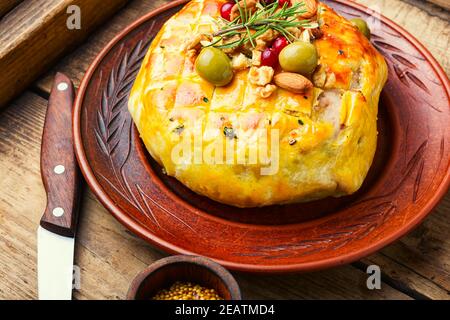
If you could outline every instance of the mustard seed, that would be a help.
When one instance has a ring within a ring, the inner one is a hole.
[[[175,282],[170,288],[161,290],[151,299],[156,300],[223,300],[214,289],[209,289],[193,283],[189,282]]]

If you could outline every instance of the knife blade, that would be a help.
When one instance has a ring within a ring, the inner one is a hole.
[[[72,296],[73,276],[73,261],[76,229],[79,206],[81,177],[74,152],[72,133],[72,108],[74,97],[74,89],[71,80],[65,75],[57,72],[50,96],[43,132],[41,150],[41,176],[47,195],[47,205],[40,222],[37,233],[38,281],[38,296],[40,300],[70,300]]]

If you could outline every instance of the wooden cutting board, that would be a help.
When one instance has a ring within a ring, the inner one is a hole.
[[[0,74],[0,108],[30,85],[40,75],[53,65],[63,55],[73,49],[93,30],[122,7],[129,0],[42,0],[38,1],[32,0],[1,0],[0,5],[0,28]],[[81,29],[74,29],[70,30],[67,26],[67,20],[73,12],[67,12],[70,5],[77,5],[80,9]]]

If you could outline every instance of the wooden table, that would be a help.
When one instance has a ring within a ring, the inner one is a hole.
[[[46,201],[39,170],[40,143],[49,92],[55,71],[65,72],[78,84],[89,64],[104,45],[125,26],[145,13],[169,1],[165,0],[133,0],[107,23],[97,29],[88,40],[71,54],[62,59],[57,65],[0,113],[0,299],[33,299],[37,298],[36,277],[36,229]],[[423,224],[410,234],[381,251],[354,264],[315,273],[281,276],[260,276],[235,273],[240,284],[245,298],[252,299],[423,299],[450,299],[450,193]],[[145,266],[166,255],[135,236],[118,223],[102,206],[86,187],[83,198],[75,261],[81,269],[81,289],[75,292],[75,299],[123,299],[133,277]],[[382,13],[407,29],[428,47],[449,74],[450,70],[450,13],[430,3],[417,0],[357,0],[362,3],[380,9]],[[366,267],[372,264],[380,265],[382,272],[382,290],[368,290],[366,286]]]

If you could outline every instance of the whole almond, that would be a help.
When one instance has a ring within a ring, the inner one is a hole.
[[[305,77],[299,74],[287,72],[283,72],[275,75],[274,80],[275,84],[282,88],[295,93],[302,93],[314,87],[311,81]]]

